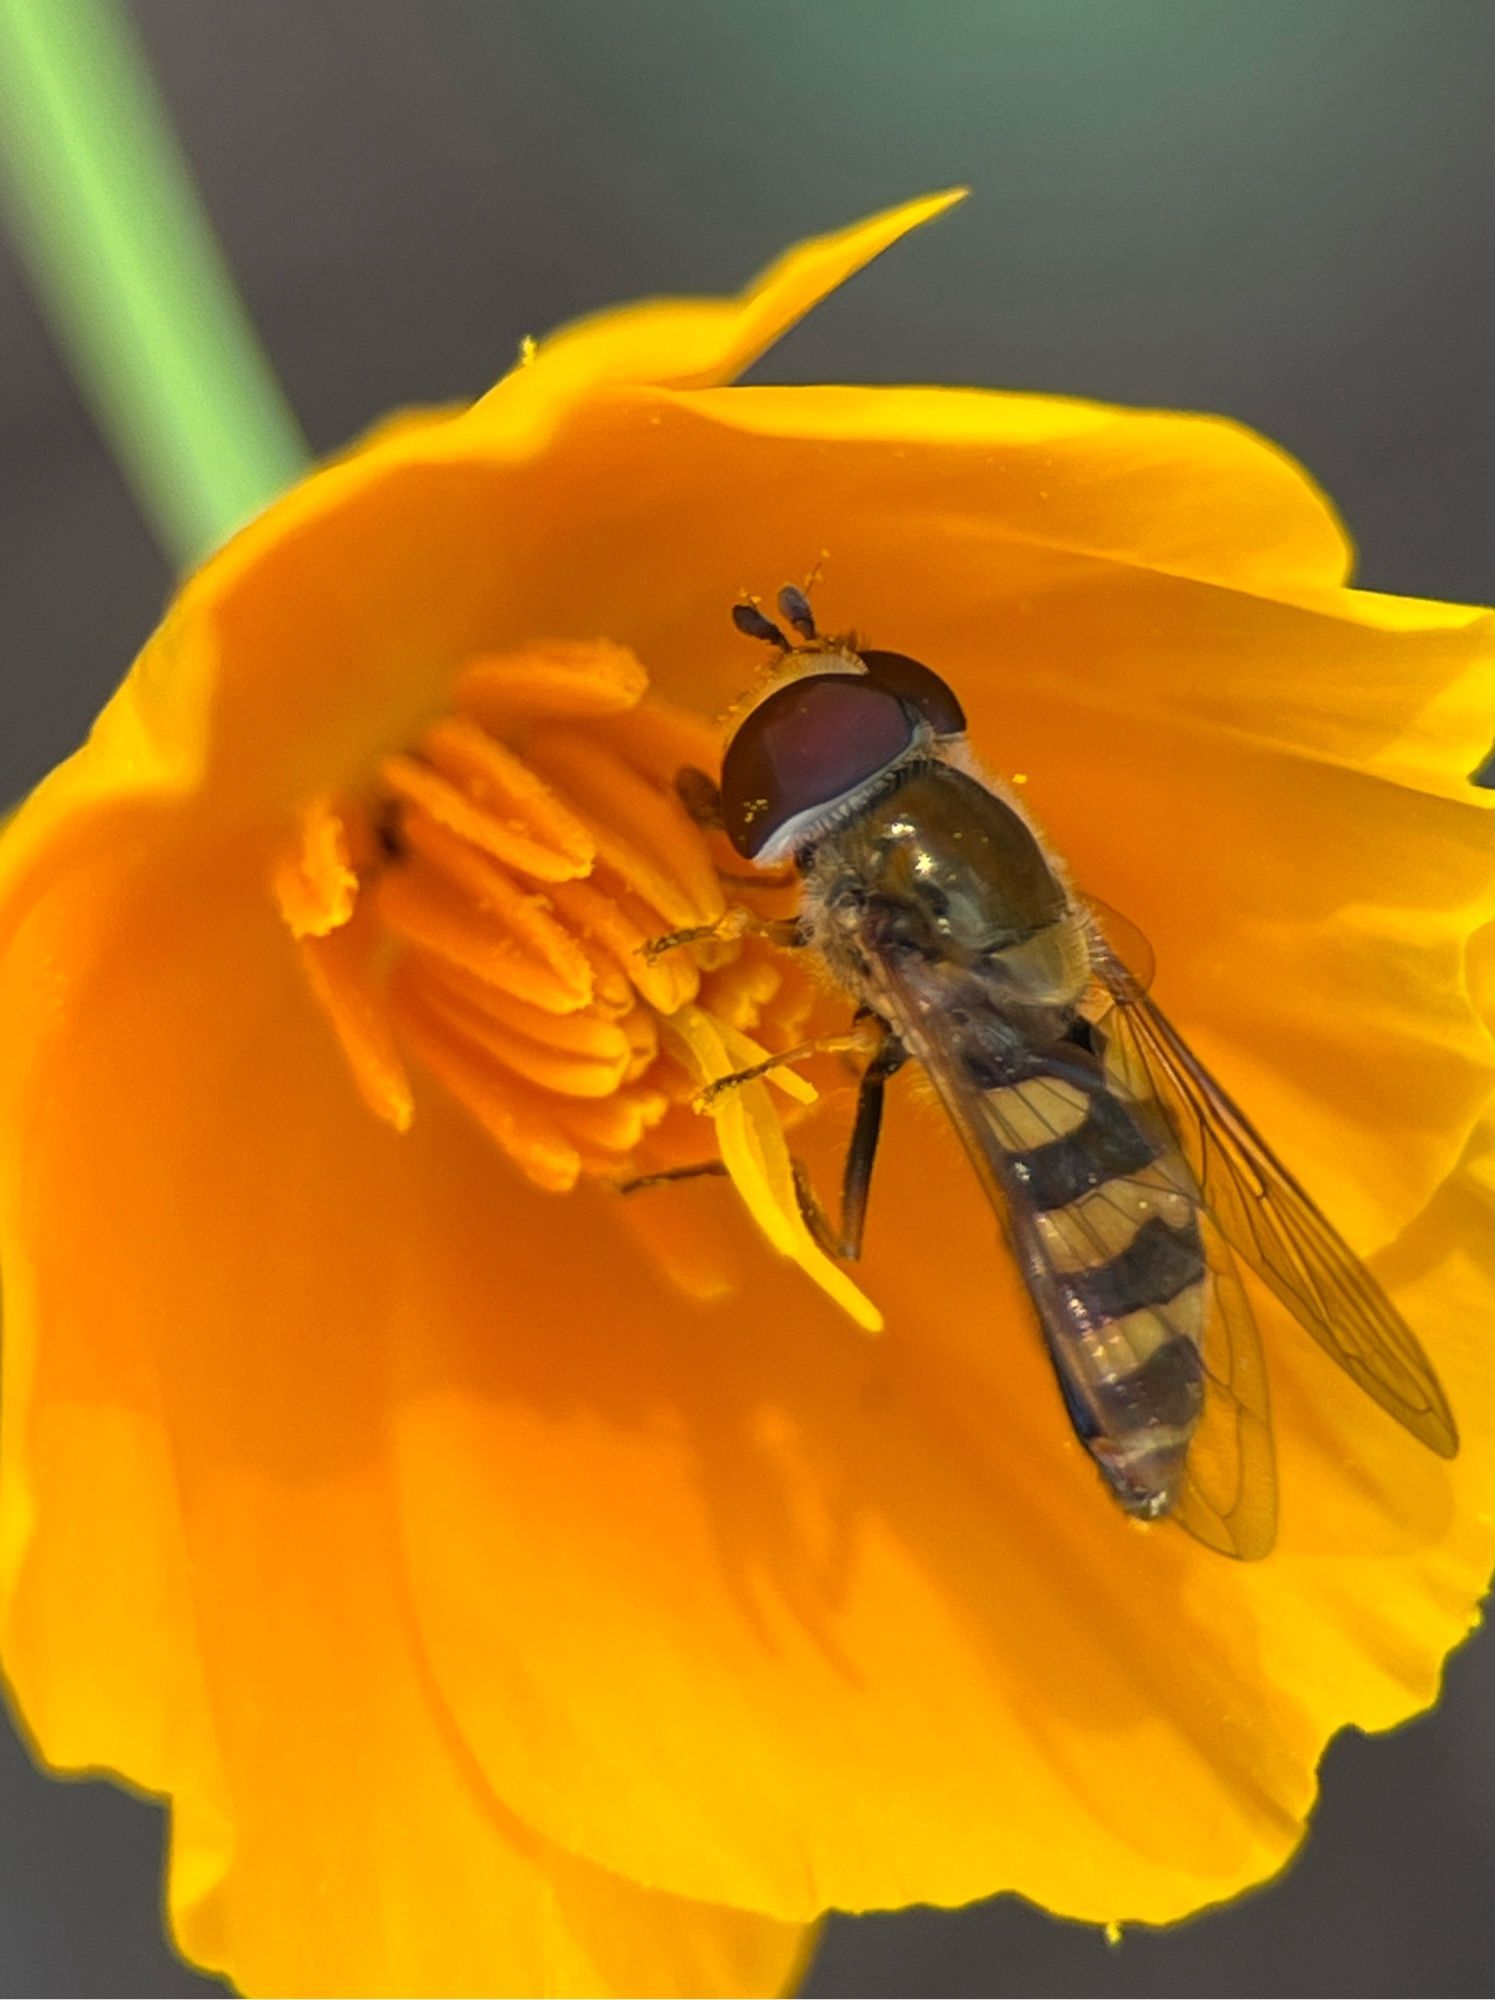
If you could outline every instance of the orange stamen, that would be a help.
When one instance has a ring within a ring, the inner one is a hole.
[[[395,994],[391,1005],[399,1030],[421,1062],[533,1182],[549,1191],[570,1192],[579,1177],[581,1164],[577,1148],[568,1141],[539,1094],[488,1066],[430,1013],[407,995]]]
[[[592,976],[589,961],[572,932],[553,915],[553,898],[523,889],[487,856],[477,852],[442,828],[411,813],[401,827],[408,844],[420,861],[428,863],[464,903],[501,928],[554,975],[573,997],[568,1005],[583,1006],[592,995]]]
[[[630,981],[618,961],[593,940],[583,936],[576,940],[590,967],[593,985],[593,1008],[606,1018],[627,1019],[636,1008],[636,996]]]
[[[457,1000],[489,1017],[499,1027],[551,1047],[600,1062],[632,1061],[635,1045],[624,1024],[592,1011],[558,1014],[517,999],[454,967],[434,964],[427,968],[428,991],[442,986]]]
[[[384,759],[383,780],[396,796],[422,809],[428,817],[497,859],[540,881],[562,881],[586,874],[595,850],[585,831],[553,795],[527,772],[530,788],[526,797],[516,781],[503,788],[492,770],[485,779],[469,768],[464,772],[461,739],[431,731],[421,745],[442,767],[402,753]],[[451,732],[476,728],[454,722],[439,727]],[[503,759],[494,758],[495,771],[503,771]]]
[[[443,980],[427,980],[420,984],[429,1018],[466,1046],[495,1060],[501,1067],[548,1091],[567,1097],[597,1098],[609,1096],[620,1086],[628,1063],[626,1044],[609,1058],[564,1050],[503,1028],[489,1011],[472,1005]]]
[[[555,885],[552,895],[556,907],[581,933],[606,951],[644,999],[662,1014],[669,1014],[694,995],[699,983],[697,968],[687,953],[673,953],[653,960],[644,957],[644,947],[661,929],[622,889],[608,883],[608,892],[590,882]]]
[[[647,677],[637,657],[627,649],[603,640],[587,643],[552,642],[508,654],[479,657],[456,677],[453,705],[497,734],[539,718],[580,719],[620,713],[635,706],[647,690]]]
[[[776,1099],[788,1097],[791,1118],[816,1101],[815,1089],[787,1063],[767,1078],[713,1097],[710,1119],[692,1110],[712,1082],[806,1041],[817,990],[759,935],[741,905],[730,912],[708,838],[686,814],[672,783],[680,764],[715,765],[714,732],[706,722],[646,696],[642,667],[626,648],[550,642],[472,661],[457,675],[453,712],[383,760],[364,800],[311,802],[275,871],[273,888],[315,998],[340,1044],[353,1081],[375,1115],[402,1132],[418,1112],[420,1078],[458,1104],[536,1187],[565,1193],[587,1178],[619,1185],[720,1154],[763,1233],[867,1326],[877,1315],[815,1245],[800,1214]],[[694,1231],[689,1203],[672,1201],[664,1234],[630,1208],[628,1227],[695,1296],[717,1296],[732,1259],[722,1251],[723,1211]],[[645,948],[678,930],[710,934],[651,956]]]
[[[273,887],[281,913],[293,937],[300,939],[326,936],[351,918],[360,882],[352,863],[350,833],[344,816],[325,797],[313,800],[302,813],[299,839],[276,867]]]
[[[374,964],[380,941],[379,927],[370,908],[361,908],[348,923],[324,936],[303,936],[299,942],[303,965],[314,994],[331,1022],[345,1052],[355,1084],[374,1115],[403,1133],[412,1121],[414,1106],[410,1083],[382,1004]]]
[[[721,884],[695,828],[676,799],[644,779],[607,746],[574,733],[545,730],[532,738],[528,753],[542,770],[558,778],[575,796],[585,797],[593,813],[601,818],[609,835],[627,828],[629,847],[637,851],[662,883],[685,898],[680,925],[714,922],[725,907]],[[599,835],[598,852],[668,917],[674,912],[656,897],[647,879],[619,861],[616,848],[610,853]]]
[[[474,913],[441,885],[439,878],[413,864],[409,868],[390,872],[381,878],[377,892],[380,914],[394,936],[533,1004],[559,1012],[585,1004],[574,985],[564,981],[490,921]]]
[[[607,739],[618,752],[662,790],[673,794],[676,775],[682,768],[691,767],[713,774],[720,764],[722,745],[720,728],[693,711],[687,710],[651,694],[629,713],[616,717],[609,726]]]
[[[630,1049],[629,1063],[625,1075],[625,1083],[632,1083],[649,1070],[659,1054],[659,1034],[652,1015],[644,1010],[634,1008],[623,1018],[621,1025]]]
[[[659,1124],[669,1107],[670,1099],[660,1090],[620,1092],[607,1099],[593,1103],[570,1102],[558,1110],[557,1116],[566,1129],[587,1145],[618,1156],[625,1156],[635,1151],[646,1133]]]

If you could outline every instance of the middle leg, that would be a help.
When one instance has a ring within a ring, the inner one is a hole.
[[[878,1039],[860,1081],[856,1115],[843,1170],[839,1227],[832,1226],[801,1162],[794,1161],[795,1186],[803,1219],[821,1248],[832,1257],[852,1262],[860,1258],[873,1169],[881,1132],[886,1081],[907,1061],[907,1052],[895,1033],[880,1017],[869,1016],[866,1024],[878,1031]]]

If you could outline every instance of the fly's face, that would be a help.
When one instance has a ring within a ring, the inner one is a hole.
[[[899,653],[851,650],[849,645],[820,641],[804,594],[788,587],[780,596],[781,611],[807,643],[791,648],[777,628],[752,606],[737,606],[738,628],[781,647],[784,677],[739,721],[725,753],[721,781],[722,825],[738,854],[767,868],[810,845],[823,831],[848,819],[902,769],[964,733],[966,720],[956,696],[929,668]]]

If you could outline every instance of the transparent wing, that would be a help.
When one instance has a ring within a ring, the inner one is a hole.
[[[1221,1232],[1328,1354],[1386,1411],[1439,1455],[1452,1458],[1458,1450],[1457,1428],[1444,1392],[1416,1338],[1376,1282],[1240,1110],[1192,1054],[1178,1033],[1114,954],[1100,953],[1095,968],[1111,1003],[1098,1024],[1106,1042],[1106,1061],[1135,1095],[1150,1095],[1159,1103]]]
[[[1189,1447],[1183,1486],[1173,1514],[1182,1527],[1208,1547],[1243,1560],[1260,1560],[1270,1552],[1276,1535],[1277,1485],[1265,1363],[1256,1324],[1230,1249],[1205,1210],[1198,1217],[1211,1276],[1212,1296],[1200,1349],[1208,1381],[1202,1417]]]
[[[1127,968],[1133,981],[1144,991],[1150,990],[1157,967],[1152,944],[1138,926],[1121,912],[1097,898],[1087,894],[1080,898],[1090,920],[1090,929],[1098,946],[1120,960]]]

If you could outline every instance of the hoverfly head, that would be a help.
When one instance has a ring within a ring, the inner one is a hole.
[[[966,720],[955,694],[930,668],[898,652],[856,650],[852,641],[821,638],[806,595],[793,585],[779,592],[779,612],[804,643],[794,646],[755,603],[734,605],[733,621],[745,635],[774,645],[794,676],[777,682],[736,724],[723,760],[721,793],[724,828],[738,853],[765,866],[794,851],[859,794],[931,742],[963,735]]]

